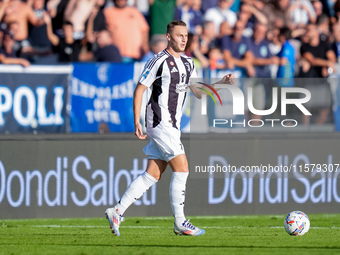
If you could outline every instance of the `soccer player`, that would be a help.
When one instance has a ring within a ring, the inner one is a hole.
[[[119,225],[124,219],[122,215],[130,205],[138,199],[154,184],[158,181],[169,164],[173,172],[169,190],[172,211],[175,219],[174,226],[174,233],[180,235],[200,236],[206,231],[192,225],[186,218],[184,214],[184,207],[186,184],[189,172],[188,164],[184,149],[180,139],[180,122],[182,114],[182,108],[188,88],[190,78],[197,78],[196,70],[192,59],[183,54],[186,46],[188,35],[186,24],[182,21],[175,20],[168,24],[166,37],[168,42],[167,48],[160,52],[147,62],[134,92],[133,107],[134,113],[135,135],[140,139],[145,139],[140,122],[140,114],[143,95],[147,88],[150,93],[149,101],[146,108],[146,127],[147,133],[150,137],[150,143],[144,148],[144,152],[148,157],[148,165],[146,171],[134,180],[130,185],[118,203],[114,208],[108,208],[105,212],[113,234],[119,236]],[[199,99],[202,94],[201,90],[197,88],[198,84],[193,84],[190,88]],[[227,75],[218,83],[233,83],[233,75]]]

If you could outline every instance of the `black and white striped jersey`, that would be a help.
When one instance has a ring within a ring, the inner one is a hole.
[[[178,58],[176,58],[171,55],[165,50],[163,50],[147,62],[139,79],[140,83],[148,87],[148,102],[146,108],[146,128],[155,127],[159,125],[180,129],[180,124],[182,113],[182,109],[188,89],[190,78],[196,78],[197,75],[193,59],[183,54]]]

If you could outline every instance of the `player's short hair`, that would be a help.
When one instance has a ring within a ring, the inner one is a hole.
[[[185,26],[186,28],[186,23],[184,21],[180,20],[174,20],[168,24],[167,27],[167,33],[171,33],[173,30],[175,26]]]

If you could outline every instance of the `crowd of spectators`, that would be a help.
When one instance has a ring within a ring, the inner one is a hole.
[[[180,19],[186,22],[191,39],[185,53],[194,57],[198,66],[223,69],[243,68],[248,77],[285,77],[289,76],[308,77],[325,77],[335,70],[336,57],[340,55],[340,0],[176,0],[27,0],[1,0],[0,5],[0,62],[20,64],[27,66],[31,63],[42,64],[48,63],[52,64],[83,61],[124,62],[145,61],[166,46],[165,29],[167,23],[174,19]]]
[[[335,72],[336,63],[340,57],[340,0],[0,0],[0,64],[19,64],[26,67],[32,64],[53,64],[75,62],[123,62],[146,61],[166,47],[166,24],[175,19],[180,19],[188,23],[189,39],[185,53],[194,58],[197,67],[216,69],[242,70],[247,77],[266,78],[283,78],[281,86],[294,86],[294,81],[286,78],[296,77],[311,78],[324,78]]]

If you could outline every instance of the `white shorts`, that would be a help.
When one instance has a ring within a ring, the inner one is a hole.
[[[167,162],[178,155],[185,154],[184,147],[181,142],[180,138],[181,134],[180,131],[175,128],[171,127],[163,127],[159,125],[154,128],[147,128],[147,133],[150,137],[150,143],[144,147],[143,152],[147,155],[149,159],[159,159],[163,160]]]

